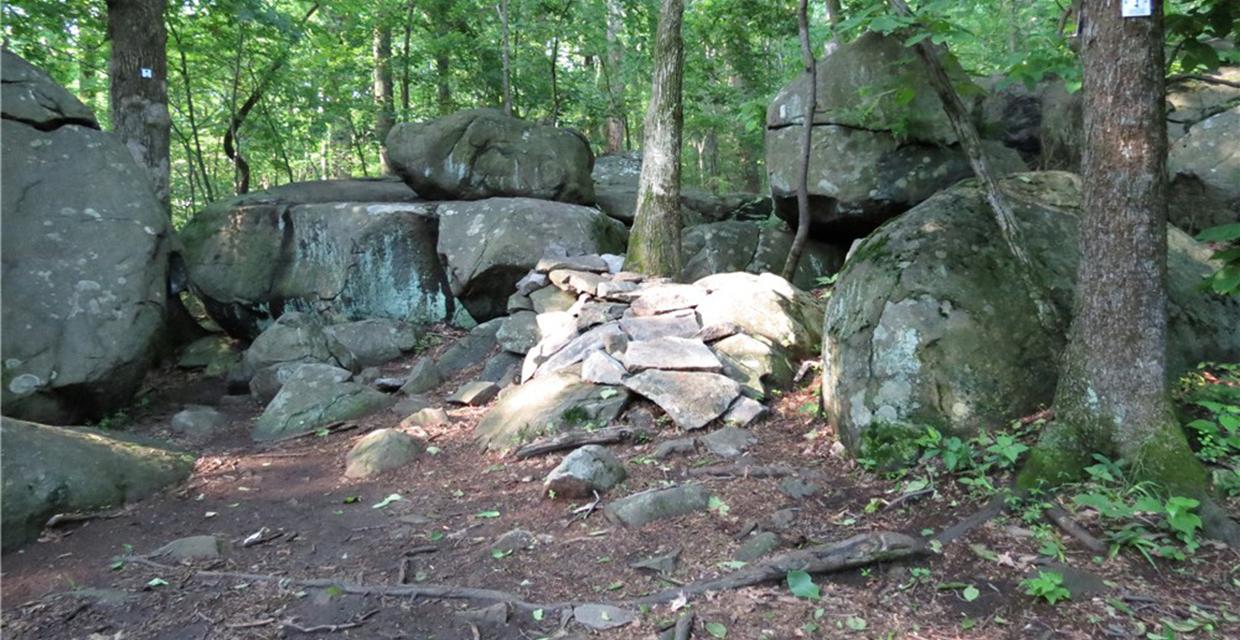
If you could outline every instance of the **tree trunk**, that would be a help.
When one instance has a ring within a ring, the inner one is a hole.
[[[503,109],[504,113],[511,116],[513,112],[512,103],[510,50],[509,33],[509,0],[500,0],[498,8],[501,24],[501,48]]]
[[[683,46],[681,31],[684,7],[683,0],[662,0],[653,58],[654,66],[651,96],[644,123],[644,156],[639,182],[634,225],[630,238],[627,268],[644,274],[678,277],[682,266],[681,248],[680,181],[683,114],[682,104]]]
[[[824,46],[824,57],[832,53],[839,45],[839,36],[836,30],[842,18],[842,10],[840,0],[825,0],[826,16],[831,29],[831,34]]]
[[[448,52],[444,51],[438,51],[435,56],[435,60],[437,96],[437,107],[439,115],[447,115],[452,112],[452,100],[449,80],[450,68],[450,56]]]
[[[550,84],[552,104],[549,119],[549,124],[557,127],[560,108],[560,100],[558,88],[558,58],[560,42],[558,35],[553,38],[550,56]]]
[[[719,153],[718,134],[716,129],[712,127],[703,136],[700,153],[700,166],[703,184],[713,193],[717,193],[719,186]]]
[[[1166,366],[1167,318],[1166,306],[1167,198],[1162,1],[1155,0],[1152,17],[1121,18],[1120,0],[1086,0],[1083,7],[1082,47],[1086,138],[1079,263],[1072,323],[1054,403],[1056,418],[1032,453],[1018,481],[1023,488],[1045,481],[1056,483],[1076,477],[1094,450],[1129,462],[1136,479],[1160,483],[1170,494],[1200,497],[1207,532],[1227,538],[1233,545],[1240,541],[1235,526],[1204,493],[1206,474],[1188,444],[1171,406]]]
[[[380,168],[381,175],[392,173],[385,144],[386,138],[395,123],[393,87],[393,78],[391,66],[391,30],[389,25],[376,25],[373,38],[373,57],[374,61],[373,88],[376,112],[375,117],[375,137],[379,146]]]
[[[173,37],[179,54],[180,66],[180,73],[187,102],[188,122],[194,146],[193,153],[189,153],[187,159],[192,164],[196,160],[203,188],[208,203],[214,201],[215,197],[210,175],[207,170],[201,144],[199,128],[193,98],[193,88],[186,55],[183,45],[176,30],[170,26],[169,30]]]
[[[411,63],[410,50],[414,11],[416,4],[416,0],[408,0],[404,26],[402,52],[401,99],[401,116],[404,121],[410,120],[411,102],[410,94],[411,86]]]
[[[811,220],[808,187],[808,176],[812,145],[813,124],[816,108],[816,63],[810,41],[808,19],[808,0],[800,0],[798,11],[798,26],[804,70],[809,80],[806,84],[805,94],[802,99],[804,105],[803,114],[801,160],[797,182],[797,194],[798,222],[797,229],[781,274],[784,279],[792,281],[808,238],[809,229]]]
[[[108,36],[113,45],[109,68],[110,84],[110,112],[113,129],[125,144],[139,165],[147,171],[155,194],[166,213],[170,216],[170,148],[171,122],[167,102],[165,0],[109,0],[107,4]]]
[[[623,71],[624,51],[618,37],[623,27],[623,14],[619,0],[607,0],[606,35],[607,50],[606,63],[603,67],[605,72],[609,111],[606,121],[606,153],[617,153],[626,149],[625,86]]]

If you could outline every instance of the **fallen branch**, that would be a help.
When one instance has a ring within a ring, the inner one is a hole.
[[[323,437],[354,429],[360,426],[356,423],[346,422],[341,421],[329,424],[322,428],[302,433],[295,434],[288,436],[265,442],[264,445],[268,450],[277,445],[290,441],[322,434]],[[265,455],[269,457],[272,454],[265,454],[260,452],[254,455]]]
[[[307,627],[301,626],[295,623],[296,618],[292,618],[288,620],[281,622],[281,626],[293,629],[303,633],[313,633],[325,631],[330,632],[334,632],[359,627],[365,624],[366,620],[379,612],[379,608],[363,614],[351,622],[335,624],[324,624]]]
[[[935,538],[939,543],[945,545],[959,538],[975,528],[982,525],[1000,514],[1006,507],[1006,502],[1010,493],[1006,489],[998,492],[978,511],[939,533]]]
[[[1240,89],[1240,82],[1237,82],[1215,77],[1198,74],[1177,74],[1167,78],[1167,84],[1183,82],[1193,80],[1211,84],[1221,85]]]
[[[55,514],[44,525],[45,528],[53,528],[73,523],[90,521],[96,519],[112,519],[125,516],[129,514],[133,507],[128,507],[119,509],[107,511],[62,513]]]
[[[1052,503],[1050,507],[1044,510],[1044,515],[1060,529],[1080,542],[1095,553],[1105,553],[1108,549],[1107,545],[1092,535],[1073,519],[1066,511],[1056,504]]]
[[[610,444],[651,438],[654,434],[646,429],[623,426],[614,426],[590,431],[582,430],[574,431],[538,440],[517,449],[513,454],[516,459],[523,459],[546,454],[562,450],[571,449],[590,444]]]
[[[748,565],[718,578],[692,582],[680,587],[668,589],[628,602],[633,605],[666,603],[681,597],[688,597],[705,593],[746,587],[784,579],[789,571],[801,570],[811,573],[825,573],[918,556],[926,553],[928,549],[923,541],[904,534],[889,532],[860,534],[842,542],[783,553],[764,561]]]
[[[765,478],[781,478],[800,474],[798,469],[784,465],[756,465],[748,463],[728,463],[687,469],[684,474],[691,477],[742,477]]]

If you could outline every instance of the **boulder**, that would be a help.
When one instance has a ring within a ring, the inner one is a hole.
[[[1167,87],[1167,107],[1168,135],[1172,143],[1176,142],[1196,124],[1214,115],[1240,105],[1240,66],[1220,66],[1208,75],[1229,83],[1207,82],[1187,76]]]
[[[400,391],[401,393],[411,395],[422,394],[437,389],[444,381],[444,376],[432,358],[425,356],[416,361]]]
[[[345,476],[349,478],[367,478],[404,466],[426,449],[423,443],[412,436],[396,429],[378,429],[359,439],[346,455],[346,465]]]
[[[374,318],[324,327],[324,333],[339,342],[352,356],[357,367],[371,367],[381,365],[399,358],[403,354],[414,350],[418,342],[417,330],[411,325],[403,321],[385,318]]]
[[[6,552],[36,539],[49,518],[56,513],[80,512],[120,506],[129,501],[141,499],[188,477],[193,467],[193,456],[142,443],[115,438],[110,434],[95,429],[55,427],[0,417],[0,477],[2,481],[0,535]]]
[[[296,312],[286,312],[273,324],[255,338],[244,356],[244,364],[256,373],[266,368],[289,363],[313,363],[328,364],[352,371],[359,369],[352,353],[338,340],[326,331],[320,319],[314,315]]]
[[[182,350],[177,361],[177,366],[182,369],[201,370],[208,376],[217,376],[224,375],[241,361],[242,353],[237,341],[220,334],[211,334],[193,341]]]
[[[445,378],[450,378],[466,370],[479,366],[495,348],[497,344],[497,335],[503,323],[503,319],[498,318],[478,325],[471,329],[468,334],[443,352],[435,362],[439,373]]]
[[[558,498],[588,498],[597,493],[603,493],[625,480],[628,475],[622,462],[605,447],[598,445],[586,445],[571,452],[561,462],[546,478],[544,486]]]
[[[446,400],[450,403],[471,406],[485,405],[497,396],[499,388],[495,383],[487,381],[472,381],[464,384]]]
[[[192,405],[174,414],[170,422],[172,429],[182,434],[193,436],[209,435],[227,422],[224,415],[213,407],[196,405]]]
[[[295,184],[210,204],[188,221],[181,232],[192,287],[213,319],[231,335],[251,339],[286,310],[315,311],[334,322],[372,318],[432,323],[451,320],[454,310],[436,249],[437,222],[432,204],[412,201],[416,195],[403,186],[386,182],[346,180]],[[392,200],[372,201],[354,199],[382,197],[393,188],[402,189],[401,194],[389,194]]]
[[[657,404],[682,430],[692,430],[701,428],[724,413],[741,393],[740,384],[727,377],[716,373],[680,371],[664,371],[652,369],[627,378],[624,383],[627,388]]]
[[[776,227],[751,221],[732,220],[688,227],[682,233],[682,253],[685,261],[680,280],[690,282],[718,273],[744,271],[752,273],[781,272],[795,235],[782,226]],[[844,254],[839,247],[809,239],[793,280],[795,286],[807,290],[819,286],[818,280],[835,272],[843,262]]]
[[[978,430],[1002,425],[1052,402],[1066,327],[1049,332],[1042,328],[1018,274],[1019,267],[996,233],[991,212],[977,183],[969,180],[931,198],[870,236],[847,261],[827,306],[824,322],[822,396],[828,420],[838,428],[845,445],[857,451],[867,430],[881,426],[921,428],[930,424],[949,434],[967,436]],[[1199,287],[1203,276],[1213,271],[1208,252],[1175,228],[1168,227],[1168,370],[1176,376],[1203,360],[1228,361],[1240,357],[1240,299],[1209,294]],[[1047,172],[1016,175],[1004,180],[1038,281],[1045,287],[1062,323],[1070,317],[1078,254],[1080,179],[1071,173]]]
[[[481,321],[503,315],[516,284],[542,257],[623,252],[627,242],[627,232],[623,225],[590,208],[578,205],[525,198],[491,198],[472,202],[444,202],[438,206],[439,224],[438,252],[446,261],[448,281],[452,291],[473,317]]]
[[[4,119],[0,123],[0,221],[4,264],[0,298],[2,361],[0,401],[4,414],[44,422],[69,423],[97,419],[127,404],[136,392],[164,335],[170,259],[174,241],[169,217],[154,196],[148,178],[120,139],[99,129],[92,112],[42,72],[7,50],[2,53],[0,108]]]
[[[503,388],[519,381],[523,360],[521,356],[505,351],[501,351],[489,359],[478,376],[479,380],[496,384],[499,388]]]
[[[921,65],[909,63],[910,53],[899,36],[869,32],[839,46],[818,63],[816,107],[808,182],[813,236],[842,247],[943,188],[973,173]],[[801,161],[804,86],[809,80],[799,76],[776,96],[767,112],[766,160],[776,214],[795,227],[797,219],[796,191]],[[993,172],[1000,175],[1025,169],[1018,153],[998,142],[985,141]],[[944,59],[948,74],[958,86],[973,86],[954,58]]]
[[[386,395],[369,387],[353,382],[335,382],[310,375],[302,368],[290,377],[255,422],[251,437],[256,441],[270,441],[310,432],[335,422],[358,418],[382,409],[390,402]]]
[[[293,362],[278,364],[266,367],[256,372],[249,382],[250,395],[259,402],[265,404],[271,401],[279,392],[286,382],[295,376],[305,380],[315,380],[327,385],[344,382],[354,377],[350,371],[329,364],[312,362]]]
[[[783,349],[789,358],[808,358],[818,353],[821,336],[822,305],[812,296],[792,286],[776,274],[727,273],[714,275],[697,281],[696,285],[709,291],[709,295],[696,307],[703,326],[734,325],[741,331]],[[737,300],[743,300],[745,304],[736,304]]]
[[[220,541],[215,535],[196,535],[174,540],[144,556],[154,559],[179,563],[184,562],[197,562],[217,560],[221,557]]]
[[[638,154],[611,154],[598,157],[593,171],[596,204],[607,215],[628,225],[632,224],[635,216],[637,195],[642,159]],[[771,200],[760,194],[746,193],[730,193],[718,194],[692,187],[681,187],[681,214],[688,224],[692,224],[738,218],[750,218],[765,219],[771,212]]]
[[[1211,116],[1193,125],[1169,150],[1168,171],[1173,178],[1170,188],[1169,219],[1184,230],[1194,233],[1208,227],[1240,221],[1240,104]]]
[[[620,498],[608,504],[604,511],[607,518],[612,521],[630,527],[640,527],[659,520],[687,515],[691,513],[704,511],[708,508],[710,495],[709,490],[702,485],[697,483],[650,490]]]
[[[1059,78],[1050,77],[1031,86],[1021,82],[1012,82],[1003,74],[981,80],[986,93],[982,101],[979,131],[984,138],[996,140],[1017,151],[1026,163],[1039,169],[1078,171],[1084,146],[1083,129],[1083,97],[1080,91],[1070,92],[1065,82]]]
[[[503,349],[509,352],[523,355],[539,342],[540,337],[536,319],[538,315],[531,311],[518,311],[502,320],[502,324],[496,335],[497,341]]]
[[[493,109],[476,109],[463,111],[423,123],[401,123],[392,129],[386,140],[386,148],[394,170],[410,187],[427,197],[439,200],[474,200],[499,196],[517,196],[586,204],[594,203],[593,183],[590,174],[593,167],[593,155],[585,138],[575,131],[525,122]]]
[[[629,399],[629,392],[622,387],[596,385],[583,381],[578,375],[562,372],[538,377],[518,386],[511,386],[500,393],[498,401],[476,426],[475,435],[483,446],[492,450],[511,448],[533,438],[587,425],[606,425],[616,418]]]
[[[723,367],[718,357],[702,341],[689,338],[671,337],[663,337],[649,340],[638,340],[630,341],[623,355],[623,363],[629,371],[636,372],[648,369],[699,371],[720,371]]]
[[[740,383],[746,395],[759,399],[766,399],[772,390],[789,388],[796,373],[796,368],[785,350],[761,338],[756,338],[746,333],[739,333],[715,342],[712,347],[723,364],[723,373]]]

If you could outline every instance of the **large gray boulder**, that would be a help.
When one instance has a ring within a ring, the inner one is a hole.
[[[1080,91],[1071,92],[1063,80],[1051,77],[1030,86],[1020,82],[1013,82],[1004,75],[998,75],[979,81],[987,91],[980,108],[981,122],[980,131],[983,137],[999,141],[1018,152],[1029,165],[1040,170],[1048,169],[1078,171],[1084,146],[1083,127],[1083,97]]]
[[[520,385],[510,386],[501,393],[494,407],[484,416],[475,429],[475,435],[481,445],[492,450],[501,450],[514,447],[534,438],[576,428],[606,425],[617,417],[628,401],[630,394],[622,387],[597,385],[585,382],[575,374],[560,372],[536,378]]]
[[[452,292],[475,319],[482,321],[505,314],[508,300],[518,280],[532,269],[541,258],[604,253],[623,253],[627,242],[627,232],[622,224],[589,207],[527,198],[493,198],[485,200],[441,203],[438,208],[439,220],[438,252],[446,261],[448,280]]]
[[[295,369],[255,422],[251,437],[256,441],[276,440],[314,431],[335,422],[355,419],[379,411],[391,403],[388,396],[365,385],[349,381],[339,382],[323,376],[316,369],[304,368]]]
[[[909,62],[911,54],[899,37],[870,32],[835,49],[818,64],[816,104],[808,183],[811,200],[811,233],[818,238],[846,247],[851,239],[859,237],[945,187],[973,173],[921,65]],[[777,215],[795,226],[797,218],[795,196],[801,161],[801,125],[805,119],[803,99],[807,78],[799,77],[778,93],[767,113],[766,162]],[[1026,168],[1017,152],[996,141],[986,144],[994,171],[1000,175]],[[959,85],[972,84],[954,59],[944,60],[950,77]]]
[[[2,289],[2,401],[4,414],[45,422],[66,423],[95,419],[128,403],[137,389],[163,332],[173,231],[144,174],[119,138],[99,130],[90,111],[42,72],[6,50],[2,59],[0,178],[0,222],[4,263]]]
[[[1240,104],[1211,116],[1193,125],[1169,150],[1168,171],[1173,178],[1170,193],[1169,218],[1188,232],[1196,232],[1208,227],[1240,221]]]
[[[746,271],[752,273],[781,272],[793,240],[793,234],[785,228],[759,224],[752,221],[733,220],[699,225],[686,228],[682,236],[682,251],[685,261],[680,280],[690,282],[713,274],[738,271]],[[844,253],[841,248],[811,239],[807,242],[792,283],[799,288],[809,290],[819,286],[818,279],[836,272],[843,261]]]
[[[255,372],[273,366],[292,363],[323,363],[353,371],[361,368],[355,360],[353,355],[335,335],[327,332],[320,318],[312,314],[293,312],[287,312],[255,339],[243,356],[244,364]]]
[[[0,535],[6,552],[36,539],[49,517],[57,513],[81,512],[116,506],[151,495],[165,486],[186,479],[193,467],[193,456],[142,443],[119,440],[104,432],[95,429],[55,427],[7,418],[0,418],[0,477],[3,487],[0,496]]]
[[[525,122],[493,109],[474,109],[460,112],[424,123],[402,123],[393,128],[386,139],[386,148],[395,172],[420,194],[439,200],[471,200],[502,196],[520,196],[585,204],[593,204],[594,194],[591,173],[594,159],[587,140],[575,131]]]
[[[593,174],[597,207],[611,217],[631,226],[635,217],[637,193],[642,161],[639,153],[627,154],[613,154],[602,156],[596,160]],[[684,223],[689,225],[738,218],[766,219],[772,210],[770,199],[762,195],[744,192],[715,194],[695,187],[681,187],[681,210]]]
[[[352,356],[357,367],[368,367],[382,365],[416,349],[418,342],[418,333],[415,327],[403,321],[385,318],[375,318],[327,326],[323,330],[327,337],[336,339]]]
[[[1005,180],[1037,279],[1047,290],[1064,326],[1050,332],[1043,329],[1021,283],[1017,264],[999,238],[990,210],[975,181],[964,182],[930,199],[870,235],[845,264],[826,309],[823,342],[823,404],[846,445],[857,451],[867,431],[886,426],[919,428],[927,424],[957,436],[1004,424],[1052,401],[1071,308],[1078,256],[1079,177],[1066,172],[1024,173]],[[1213,271],[1206,251],[1175,227],[1168,227],[1169,369],[1175,376],[1204,359],[1228,361],[1240,356],[1240,299],[1210,294],[1199,287],[1203,276]]]
[[[211,204],[194,216],[181,231],[192,286],[213,319],[232,335],[251,339],[285,310],[314,311],[335,321],[388,318],[412,322],[440,322],[452,318],[453,308],[435,246],[437,223],[432,204],[417,201],[417,195],[399,182],[379,180],[338,180],[288,185]]]

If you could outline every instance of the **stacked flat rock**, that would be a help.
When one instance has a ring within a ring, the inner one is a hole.
[[[762,402],[772,389],[791,384],[796,361],[814,356],[821,340],[819,321],[823,310],[814,298],[774,274],[724,273],[683,284],[624,271],[622,256],[588,255],[542,259],[518,284],[498,333],[502,349],[522,357],[520,383],[505,389],[478,427],[479,439],[490,448],[506,448],[548,433],[574,428],[603,426],[622,413],[626,400],[634,394],[654,401],[681,430],[701,429],[719,418],[740,427],[762,416]]]

